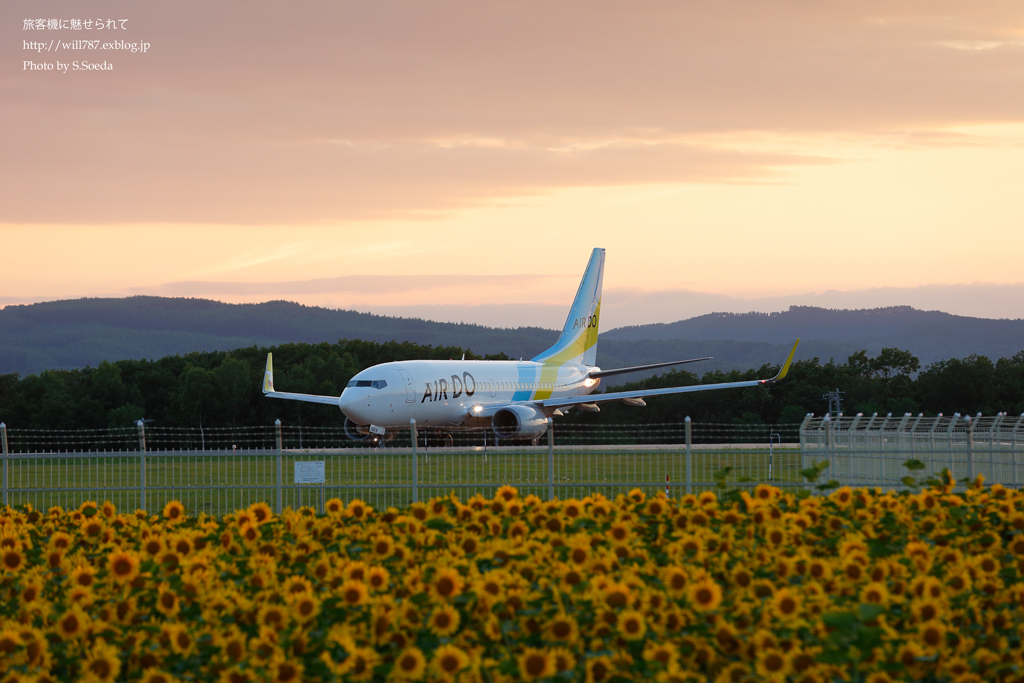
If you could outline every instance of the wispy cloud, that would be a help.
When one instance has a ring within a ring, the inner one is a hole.
[[[643,3],[586,2],[491,4],[465,0],[425,4],[406,0],[324,3],[306,1],[258,11],[237,0],[221,3],[216,13],[198,0],[133,5],[131,20],[155,46],[149,54],[119,57],[116,70],[97,79],[73,74],[59,80],[10,69],[0,76],[3,156],[19,163],[0,166],[0,222],[83,224],[145,222],[260,224],[429,217],[564,188],[660,183],[785,182],[787,170],[828,162],[808,144],[781,151],[745,145],[745,134],[874,136],[901,130],[918,145],[951,144],[941,132],[965,123],[1021,121],[1024,6],[1012,3],[869,2],[811,7],[797,2]],[[21,63],[21,40],[7,23],[0,52],[10,63]],[[238,257],[238,269],[270,262],[261,253]],[[705,133],[733,139],[726,145],[700,139]],[[96,10],[119,7],[113,0],[99,0]]]

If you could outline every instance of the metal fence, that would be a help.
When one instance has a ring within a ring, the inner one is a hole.
[[[901,416],[857,415],[852,417],[840,416],[836,419],[807,416],[800,430],[801,449],[807,466],[825,459],[829,464],[825,477],[849,486],[876,486],[888,489],[905,487],[901,480],[910,474],[924,479],[948,469],[958,481],[972,481],[981,474],[986,482],[1019,487],[1024,477],[1024,415],[966,416],[961,415],[929,417],[907,413]],[[923,463],[923,469],[912,473],[904,464],[911,459]]]
[[[3,504],[31,504],[37,509],[77,507],[84,500],[110,500],[120,509],[159,512],[169,500],[181,500],[189,511],[220,515],[262,500],[277,508],[311,506],[319,509],[329,498],[360,499],[380,509],[454,493],[464,500],[478,493],[489,497],[503,484],[543,498],[582,497],[596,491],[612,497],[638,487],[650,494],[663,489],[675,496],[716,486],[715,473],[729,468],[731,482],[746,484],[768,481],[785,486],[799,485],[798,426],[694,424],[687,419],[685,423],[661,425],[553,425],[538,445],[495,445],[491,432],[456,433],[453,437],[405,430],[379,448],[348,440],[342,429],[277,425],[232,429],[138,428],[98,430],[9,430],[0,424],[3,441]]]
[[[731,485],[750,486],[764,482],[786,487],[808,486],[800,472],[823,459],[830,465],[821,478],[852,486],[903,487],[907,459],[921,460],[928,475],[947,468],[961,481],[982,473],[988,482],[1019,486],[1024,475],[1024,417],[864,417],[831,419],[808,416],[801,425],[694,424],[688,419],[679,425],[558,424],[536,445],[495,445],[491,432],[456,433],[453,437],[404,430],[378,448],[348,440],[341,428],[276,425],[230,429],[155,428],[141,425],[131,429],[83,430],[9,430],[0,422],[3,455],[3,504],[74,508],[86,500],[111,500],[120,510],[159,512],[169,500],[181,500],[191,513],[224,514],[262,500],[278,510],[308,506],[320,509],[327,499],[360,499],[381,510],[455,492],[463,501],[478,493],[490,497],[500,485],[509,485],[542,498],[578,498],[598,492],[610,497],[639,487],[649,495],[663,489],[674,496],[708,490],[724,479]]]

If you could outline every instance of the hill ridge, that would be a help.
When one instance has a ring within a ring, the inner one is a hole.
[[[435,346],[461,346],[482,355],[504,353],[513,358],[532,357],[554,342],[559,331],[537,327],[495,328],[469,323],[454,323],[310,306],[284,300],[236,304],[195,297],[135,296],[121,298],[95,297],[8,306],[0,311],[0,373],[37,373],[45,369],[96,366],[103,360],[154,358],[197,351],[229,350],[252,345],[266,346],[291,342],[316,343],[352,339],[380,342],[395,340]],[[974,318],[898,305],[871,309],[829,309],[795,304],[785,311],[737,313],[714,312],[674,322],[622,327],[602,332],[597,363],[607,368],[705,355],[716,356],[707,369],[742,369],[780,361],[796,336],[803,339],[797,358],[834,358],[842,362],[850,353],[864,348],[873,354],[888,345],[910,350],[926,365],[937,360],[979,354],[994,359],[1010,356],[1024,348],[1024,320]]]

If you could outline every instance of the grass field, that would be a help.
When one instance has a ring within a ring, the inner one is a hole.
[[[170,500],[181,500],[192,514],[203,512],[220,515],[263,500],[276,507],[278,486],[278,457],[276,452],[187,451],[146,453],[146,510],[157,512]],[[317,506],[329,498],[362,499],[377,508],[407,505],[412,499],[412,454],[409,448],[284,451],[281,457],[281,494],[284,507]],[[13,505],[30,503],[39,510],[59,505],[67,509],[79,506],[83,500],[111,500],[121,511],[142,508],[140,459],[137,452],[114,453],[70,453],[39,455],[9,455],[7,500]],[[652,493],[665,487],[667,477],[674,496],[686,490],[686,448],[677,446],[595,447],[556,447],[553,454],[555,497],[582,497],[595,490],[611,497],[637,487]],[[419,500],[454,492],[464,500],[479,492],[490,497],[498,486],[508,484],[547,499],[549,450],[542,446],[529,448],[468,448],[419,450],[417,457],[417,491]],[[691,482],[697,492],[714,484],[714,472],[731,466],[729,481],[769,482],[769,463],[771,459],[771,482],[798,483],[801,459],[799,449],[701,448],[691,451]],[[324,461],[325,481],[324,485],[294,484],[295,462]]]

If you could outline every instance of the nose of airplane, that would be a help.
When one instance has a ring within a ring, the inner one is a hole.
[[[350,419],[359,424],[363,424],[360,408],[365,409],[366,405],[364,393],[353,388],[345,388],[342,393],[339,399],[339,406],[342,412]]]

